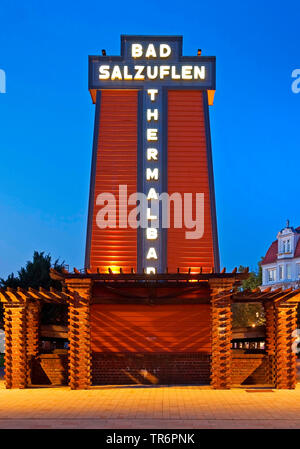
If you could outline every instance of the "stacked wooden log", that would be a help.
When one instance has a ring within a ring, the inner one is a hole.
[[[219,293],[218,291],[213,293],[212,298],[212,349],[211,372],[211,386],[216,389],[229,389],[231,385],[231,331],[232,327],[231,325],[232,317],[230,296],[225,292]]]
[[[27,368],[26,345],[26,307],[24,303],[20,304],[15,304],[11,303],[9,304],[4,304],[5,333],[6,337],[5,346],[5,372],[6,388],[25,388],[27,385]]]
[[[269,384],[275,385],[276,381],[276,371],[275,354],[276,340],[275,317],[275,310],[274,303],[270,301],[264,302],[264,308],[266,324],[265,326],[266,332],[266,351],[269,357],[268,371],[268,376]]]
[[[26,335],[27,369],[27,383],[31,385],[31,378],[32,364],[33,360],[39,353],[39,324],[40,306],[40,302],[28,302],[27,306],[26,321]]]
[[[74,296],[69,298],[69,384],[72,389],[87,389],[91,384],[91,360],[90,337],[90,305],[91,285],[84,283],[75,281],[68,283],[69,292],[70,291],[74,292]]]
[[[276,387],[282,389],[291,389],[295,388],[296,382],[296,354],[293,350],[293,343],[294,341],[293,332],[296,328],[297,310],[297,304],[286,304],[280,303],[276,305]]]

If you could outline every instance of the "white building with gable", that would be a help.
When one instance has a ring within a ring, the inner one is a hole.
[[[286,227],[277,234],[277,238],[270,246],[261,264],[262,266],[262,286],[269,287],[271,286],[274,289],[281,287],[285,288],[296,287],[300,287],[300,226],[297,228],[290,227],[289,221],[287,221]]]

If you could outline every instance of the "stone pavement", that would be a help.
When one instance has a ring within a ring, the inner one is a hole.
[[[208,387],[198,386],[107,386],[92,387],[88,390],[71,391],[68,387],[36,388],[21,390],[6,390],[3,382],[0,382],[0,429],[17,428],[82,428],[106,428],[123,429],[138,428],[142,429],[153,428],[169,429],[200,428],[300,428],[300,383],[295,390],[281,390],[249,392],[241,388],[229,390],[213,390]]]

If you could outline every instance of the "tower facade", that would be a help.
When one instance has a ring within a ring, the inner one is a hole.
[[[180,270],[193,272],[219,270],[219,257],[209,119],[209,106],[213,101],[215,89],[215,57],[182,57],[182,36],[121,36],[121,56],[89,56],[89,88],[92,99],[96,106],[85,266],[93,271],[112,272],[126,271],[145,272],[149,274]]]

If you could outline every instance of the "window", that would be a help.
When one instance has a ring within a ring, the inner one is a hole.
[[[282,253],[285,253],[286,251],[286,242],[284,239],[282,242]]]
[[[279,265],[279,280],[283,280],[284,278],[284,269],[283,265]]]
[[[273,269],[269,269],[268,272],[268,280],[269,282],[273,282],[276,281],[276,270],[275,268]]]
[[[296,274],[299,279],[300,277],[300,263],[297,263],[296,266]]]
[[[287,274],[287,279],[291,279],[292,278],[291,273],[291,264],[287,264],[286,266]]]
[[[291,242],[289,238],[286,243],[286,251],[287,253],[291,252]]]

